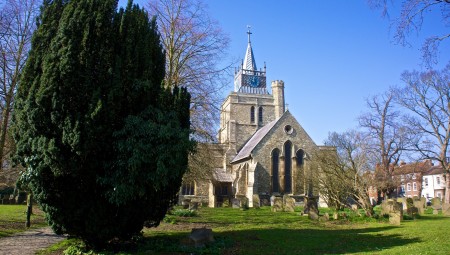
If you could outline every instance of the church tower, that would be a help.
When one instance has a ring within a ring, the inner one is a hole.
[[[228,151],[230,156],[237,153],[256,131],[279,117],[283,114],[285,109],[284,102],[284,83],[281,81],[276,81],[272,83],[272,89],[273,95],[270,94],[266,86],[266,68],[265,63],[263,69],[258,70],[257,65],[252,47],[250,27],[246,34],[248,35],[248,40],[247,47],[244,58],[240,66],[235,70],[234,83],[234,91],[230,93],[221,106],[221,110],[220,129],[218,133],[218,139],[220,144],[228,145]]]

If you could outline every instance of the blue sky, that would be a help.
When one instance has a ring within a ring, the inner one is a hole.
[[[273,80],[283,80],[285,84],[285,95],[289,110],[317,144],[322,144],[330,131],[342,132],[358,126],[357,117],[366,110],[365,98],[382,93],[394,85],[401,85],[400,76],[404,70],[422,70],[420,48],[425,37],[444,33],[448,30],[440,19],[440,14],[436,12],[429,13],[419,34],[413,32],[408,38],[411,46],[405,47],[395,44],[389,21],[382,18],[379,11],[371,10],[365,0],[334,1],[330,0],[320,1],[280,1],[256,0],[252,1],[234,0],[211,0],[206,2],[212,17],[217,20],[225,33],[229,35],[231,41],[228,58],[235,59],[244,59],[247,42],[247,24],[252,27],[252,45],[258,69],[266,62],[268,85]],[[450,40],[441,44],[438,68],[445,66],[450,60]],[[224,97],[233,89],[233,77],[229,77],[229,85]],[[142,6],[146,6],[147,0],[134,0]],[[392,16],[398,15],[399,10],[392,10]],[[120,0],[122,6],[127,0]]]

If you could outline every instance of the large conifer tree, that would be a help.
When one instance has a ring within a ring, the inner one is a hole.
[[[47,216],[48,221],[57,233],[65,233],[80,237],[89,245],[98,246],[113,238],[127,239],[140,232],[145,221],[149,226],[156,226],[164,216],[168,207],[174,203],[187,163],[187,155],[192,146],[189,137],[189,93],[184,89],[165,90],[162,85],[164,74],[164,53],[160,43],[155,20],[149,20],[148,14],[130,1],[125,10],[116,11],[118,0],[52,0],[46,0],[43,5],[38,28],[33,38],[32,47],[19,87],[15,105],[14,134],[17,144],[17,160],[27,168],[21,180],[28,184]]]

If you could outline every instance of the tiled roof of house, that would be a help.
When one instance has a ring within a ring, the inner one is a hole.
[[[436,175],[443,174],[444,172],[444,170],[442,166],[434,166],[432,167],[426,171],[423,175]]]
[[[424,160],[426,161],[411,163],[403,163],[399,166],[396,166],[394,170],[394,175],[404,174],[419,173],[423,173],[430,169],[430,167],[432,167],[433,166],[430,160]]]

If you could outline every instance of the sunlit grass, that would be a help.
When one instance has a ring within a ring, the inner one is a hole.
[[[0,205],[0,238],[3,237],[9,236],[13,234],[27,230],[25,225],[26,221],[26,213],[27,207],[24,205]],[[31,228],[35,228],[47,226],[44,216],[43,212],[38,209],[37,207],[33,207],[33,215],[31,215]]]

